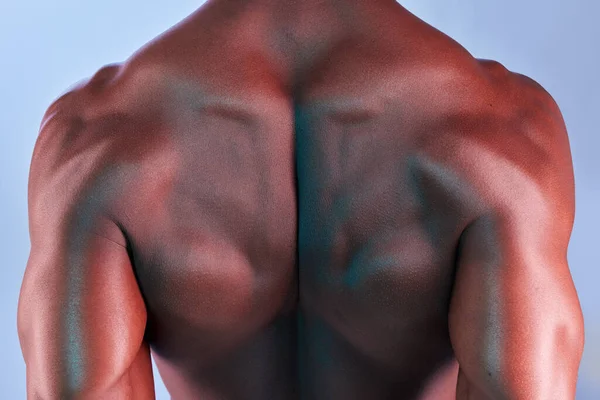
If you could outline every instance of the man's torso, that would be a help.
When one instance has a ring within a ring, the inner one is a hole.
[[[251,17],[232,21],[233,28],[206,29],[195,38],[192,19],[173,29],[120,65],[107,66],[63,102],[71,100],[84,134],[69,139],[66,155],[86,150],[92,178],[86,185],[85,195],[100,199],[108,217],[124,232],[148,314],[147,340],[172,398],[347,398],[453,398],[457,369],[448,334],[447,316],[459,236],[480,204],[461,163],[463,152],[484,149],[503,158],[508,147],[526,145],[526,138],[511,138],[511,145],[495,142],[519,121],[520,97],[536,90],[497,63],[473,58],[450,38],[413,19],[398,21],[398,31],[414,36],[355,33],[350,31],[318,54],[297,62],[259,35],[249,35]],[[408,21],[416,26],[400,28]]]

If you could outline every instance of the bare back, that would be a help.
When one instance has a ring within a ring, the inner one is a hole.
[[[89,81],[59,99],[47,113],[46,127],[65,127],[59,139],[39,138],[34,157],[43,158],[42,148],[52,155],[42,162],[55,181],[70,182],[71,221],[76,227],[92,226],[93,233],[126,250],[144,309],[143,343],[151,349],[172,399],[455,399],[461,337],[448,328],[461,245],[467,227],[501,203],[506,191],[545,186],[554,170],[540,168],[540,163],[566,146],[533,131],[559,115],[545,92],[529,78],[510,72],[497,62],[476,59],[446,36],[409,14],[385,22],[383,32],[346,30],[322,48],[298,45],[295,58],[262,33],[268,29],[248,10],[220,23],[213,8],[210,20],[201,12],[159,37],[122,64],[105,67]],[[491,294],[499,285],[490,274],[479,282]],[[82,178],[68,180],[69,169]]]

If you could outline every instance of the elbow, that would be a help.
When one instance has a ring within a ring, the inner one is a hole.
[[[569,319],[557,324],[554,330],[552,339],[553,371],[553,375],[559,382],[562,380],[568,380],[574,393],[585,341],[584,324],[583,317],[580,310]]]
[[[59,400],[68,399],[72,400],[97,398],[102,396],[98,396],[99,392],[90,390],[89,388],[82,388],[80,389],[67,387],[64,385],[59,385],[51,383],[44,383],[42,384],[32,385],[27,388],[27,400]]]
[[[533,351],[519,361],[514,360],[515,364],[512,368],[507,369],[510,373],[505,375],[504,389],[503,393],[510,399],[539,399],[574,400],[575,396],[578,373],[583,351],[584,341],[584,331],[583,320],[580,316],[561,322],[557,322],[553,328],[548,330],[548,334],[545,339],[541,337],[538,343],[532,347]]]
[[[104,382],[89,376],[74,380],[68,378],[63,366],[52,363],[57,368],[51,368],[47,365],[34,365],[26,363],[27,367],[27,400],[59,400],[68,399],[73,400],[97,398],[108,398],[105,394],[109,392],[110,385]]]
[[[576,312],[573,312],[573,315],[567,323],[563,323],[563,332],[557,332],[557,339],[559,342],[562,338],[568,344],[571,352],[576,355],[579,363],[582,356],[585,342],[585,330],[583,314],[579,307]]]
[[[574,400],[579,367],[583,351],[584,341],[584,333],[583,318],[578,314],[574,317],[566,318],[548,325],[538,320],[537,327],[544,327],[539,330],[534,330],[537,334],[529,336],[514,336],[509,340],[510,345],[502,347],[496,363],[481,363],[486,367],[480,371],[479,380],[469,381],[469,394],[481,393],[481,398],[521,400],[529,399],[534,400]],[[463,398],[472,398],[467,396]]]

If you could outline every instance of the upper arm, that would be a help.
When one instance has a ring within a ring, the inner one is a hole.
[[[567,260],[567,249],[574,217],[574,181],[567,132],[555,103],[548,99],[547,108],[528,125],[530,137],[522,148],[512,150],[520,156],[513,158],[482,152],[475,155],[471,167],[478,175],[473,178],[479,194],[487,204],[462,233],[457,254],[456,276],[450,305],[449,326],[452,344],[461,369],[457,391],[459,398],[475,398],[476,392],[494,399],[573,399],[583,344],[583,320],[577,294],[571,277]]]
[[[28,398],[56,399],[61,398],[87,398],[91,395],[118,397],[144,393],[143,398],[150,398],[153,389],[149,353],[143,342],[146,320],[146,311],[132,268],[124,235],[117,226],[106,214],[102,202],[87,190],[95,165],[94,156],[70,152],[66,137],[83,133],[84,125],[74,122],[65,110],[53,105],[44,119],[31,161],[28,195],[29,222],[31,248],[20,293],[18,309],[18,331],[27,370],[27,386]],[[133,388],[128,381],[134,374],[139,380]]]

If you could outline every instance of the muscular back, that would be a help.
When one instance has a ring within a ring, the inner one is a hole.
[[[27,367],[30,398],[151,398],[153,386],[148,354],[151,348],[166,386],[174,399],[386,399],[516,398],[566,398],[573,395],[582,342],[580,309],[565,259],[573,216],[572,173],[568,142],[561,115],[551,97],[531,79],[508,71],[498,62],[475,59],[458,44],[402,9],[381,21],[382,30],[335,30],[320,48],[309,36],[269,36],[265,13],[243,10],[230,14],[216,2],[154,40],[122,64],[110,65],[54,102],[45,115],[33,155],[29,191],[31,251],[19,304],[19,326]]]

